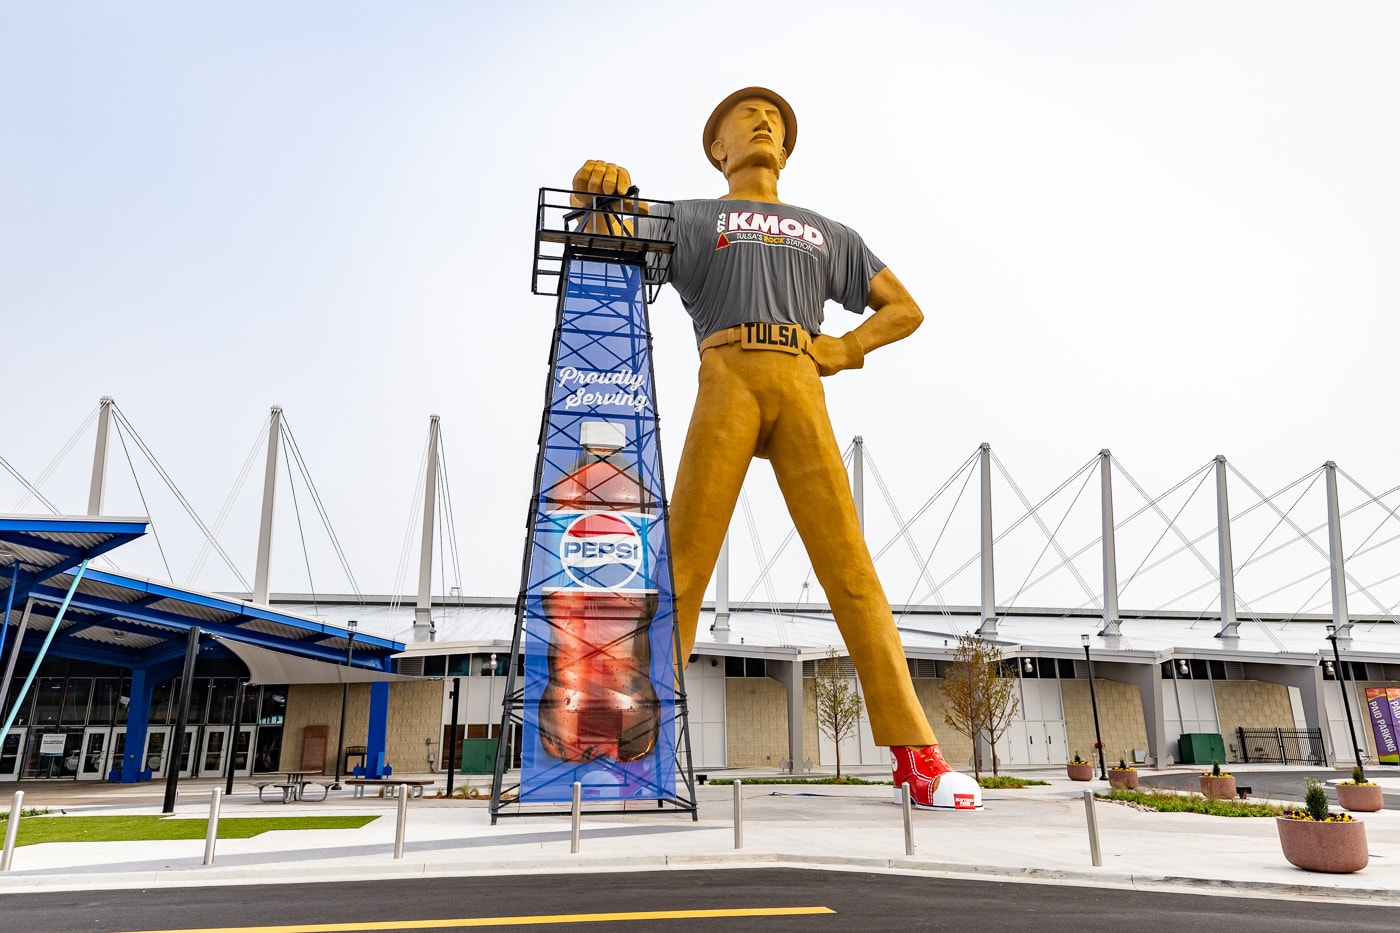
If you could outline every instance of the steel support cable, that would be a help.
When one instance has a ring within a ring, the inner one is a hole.
[[[1278,528],[1284,523],[1284,517],[1280,516],[1274,525],[1245,560],[1234,570],[1237,574],[1255,560],[1259,552]],[[1290,514],[1303,500],[1322,475],[1321,470],[1313,473],[1312,481],[1304,488],[1295,501],[1289,508],[1285,514]],[[1296,538],[1288,544],[1296,542]],[[1289,545],[1280,545],[1284,547]]]
[[[47,498],[14,467],[5,459],[5,458],[0,455],[0,463],[30,494],[20,502],[25,505],[30,497],[35,498],[49,510],[51,514],[58,515],[59,511]],[[17,505],[16,512],[20,510]]]
[[[1062,560],[1068,564],[1070,571],[1089,597],[1096,608],[1101,608],[1097,597],[1082,575],[1069,559],[1063,549],[1045,524],[1038,511],[1039,506],[1032,507],[1029,501],[993,451],[990,459],[1027,509],[1031,512],[1037,524],[1048,537]]]
[[[1370,585],[1377,586],[1389,582],[1396,579],[1400,579],[1400,572],[1398,572],[1375,581]],[[1389,615],[1391,611],[1400,605],[1400,601],[1396,601],[1398,602],[1387,609],[1383,609],[1380,614],[1383,616]],[[1321,604],[1325,607],[1326,604]]]
[[[1046,504],[1066,488],[1086,470],[1092,469],[1098,460],[1097,456],[1088,461],[1073,473],[1048,494],[1033,508],[1028,506],[1025,512],[992,540],[994,545],[999,543],[1023,523],[1031,518],[1038,508]],[[976,552],[950,575],[944,579],[940,585],[945,585],[958,576],[979,559],[981,552]],[[1067,558],[1060,566],[1070,563]],[[1021,499],[1025,504],[1025,498],[1023,494]],[[1016,488],[1013,481],[1012,486]]]
[[[390,597],[389,614],[391,619],[402,603],[402,595],[406,580],[412,544],[413,529],[420,512],[426,485],[425,467],[427,462],[429,442],[425,442],[416,473],[416,480],[402,544]],[[533,527],[533,520],[538,504],[532,500],[529,509],[529,520],[526,527]]]
[[[257,454],[265,443],[271,421],[270,415],[264,422],[221,509],[212,527],[212,536],[217,538],[226,523],[250,473]],[[211,549],[211,540],[206,538],[187,576],[187,584],[192,586],[203,568]]]
[[[873,559],[877,560],[887,552],[901,537],[905,531],[921,518],[924,514],[956,480],[961,473],[977,460],[978,451],[974,451],[915,512],[907,521],[902,523],[890,540],[877,552],[873,555]]]
[[[1007,605],[1008,608],[1014,607],[1022,594],[1025,590],[1026,584],[1046,552],[1054,541],[1087,485],[1094,475],[1092,471],[1087,471],[1083,482],[1048,539],[1037,559],[1032,565],[1020,587]]]
[[[882,495],[900,530],[897,536],[905,540],[912,557],[917,565],[921,560],[921,556],[908,525],[904,522],[892,495],[882,478],[871,454],[866,449],[864,460],[868,466]],[[933,584],[927,572],[928,560],[920,566],[920,576],[926,583]],[[939,604],[943,606],[942,596],[936,594]],[[934,552],[930,551],[930,560]]]
[[[796,534],[795,526],[784,539],[771,561],[766,561],[758,529],[746,494],[741,489],[740,500],[741,509],[744,515],[751,542],[760,565],[760,574],[741,601],[746,603],[758,587],[763,584],[772,612],[778,613],[776,592],[770,575],[772,568],[787,545]]]
[[[439,470],[445,505],[445,523],[450,543],[449,550],[452,560],[456,585],[461,593],[463,578],[461,568],[459,545],[455,524],[455,510],[453,506],[449,478],[450,474],[446,462],[445,446],[439,430]]]
[[[1154,504],[1153,508],[1162,519],[1168,523],[1169,527],[1207,569],[1218,583],[1220,577],[1218,571],[1200,552],[1198,548],[1168,519],[1159,505]],[[1132,476],[1123,465],[1121,461],[1115,460],[1118,470],[1129,482],[1144,500],[1150,500],[1150,498],[1141,486]]]
[[[304,479],[314,506],[319,514],[330,541],[355,595],[363,606],[363,597],[350,565],[333,527],[328,512],[312,478],[309,468],[292,433],[289,422],[284,413],[282,423],[282,433]]]
[[[934,555],[969,484],[973,474],[972,470],[967,470],[967,475],[951,507],[928,555],[923,561],[922,568],[926,568],[931,562]],[[952,614],[942,596],[939,586],[930,580],[930,589],[915,602],[913,598],[918,584],[917,579],[905,602],[906,608],[900,615],[901,620],[908,612],[908,604],[921,604],[928,595],[933,595],[946,617]]]
[[[1263,560],[1301,540],[1327,528],[1327,524],[1324,522],[1301,534],[1297,534],[1292,538],[1259,555],[1255,560]],[[1275,498],[1294,485],[1311,476],[1314,484],[1320,475],[1320,471],[1314,471],[1274,494],[1271,498]],[[1345,518],[1362,509],[1369,503],[1364,503],[1341,512],[1341,517]],[[1245,512],[1239,513],[1240,518],[1249,511],[1266,504],[1262,501],[1257,503]],[[1400,489],[1399,485],[1381,495],[1389,495]],[[1236,570],[1243,569],[1243,564]]]
[[[1344,557],[1343,562],[1344,567],[1357,555],[1356,551],[1363,547],[1376,535],[1386,522],[1395,517],[1396,511],[1400,509],[1400,504],[1385,514],[1372,532],[1354,549],[1352,554]],[[1338,466],[1336,471],[1360,491],[1368,497],[1368,505],[1374,503],[1384,508],[1384,504],[1342,469]],[[1379,609],[1385,610],[1383,606],[1370,592],[1368,588],[1357,581],[1353,580],[1359,591],[1369,599]],[[1348,574],[1349,580],[1352,575]]]
[[[251,587],[180,489],[124,413],[114,402],[112,409],[113,414],[117,422],[126,429],[137,446],[182,507],[213,546],[243,587],[251,591]]]
[[[37,491],[42,487],[66,458],[78,441],[97,417],[100,410],[100,404],[93,408],[42,472],[34,484],[24,482],[27,492],[12,511],[20,514],[28,504],[29,500],[37,496],[44,501]]]
[[[1299,525],[1285,514],[1285,519],[1298,535],[1308,542],[1328,563],[1329,568],[1331,564],[1331,555],[1313,540],[1310,533],[1304,532]],[[1343,566],[1343,577],[1371,600],[1376,607],[1384,612],[1384,606],[1363,586],[1349,573],[1345,571],[1345,566]],[[1257,495],[1263,496],[1249,480],[1236,470],[1234,473]],[[1304,607],[1315,597],[1317,590],[1303,604],[1290,618],[1294,617],[1304,611]],[[1270,502],[1271,506],[1277,511],[1277,507]],[[1322,471],[1325,467],[1319,467],[1318,471]]]
[[[302,547],[304,561],[308,578],[308,585],[313,605],[313,613],[319,617],[319,608],[309,556],[309,551],[306,541],[299,506],[295,483],[292,476],[288,475],[288,484],[291,494],[299,536]]]
[[[1191,473],[1185,478],[1159,495],[1153,500],[1122,520],[1115,523],[1115,530],[1121,530],[1137,518],[1151,510],[1154,502],[1159,502],[1176,492],[1197,475],[1199,470]],[[1071,561],[1075,560],[1102,542],[1102,535],[1098,535],[1069,556]],[[1062,569],[1066,564],[1061,563],[1050,568],[1029,584],[1029,588],[1033,588],[1045,579]],[[1208,537],[1209,532],[1195,539],[1195,544]],[[1167,559],[1175,555],[1168,555]]]
[[[1169,521],[1169,525],[1163,528],[1162,532],[1137,567],[1123,584],[1119,587],[1118,596],[1122,597],[1122,594],[1142,570],[1144,565],[1180,517],[1182,513],[1199,491],[1209,474],[1208,470],[1204,469],[1201,471],[1201,478],[1197,485]]]
[[[144,513],[148,517],[152,536],[154,540],[168,579],[174,579],[163,547],[155,521],[148,504],[126,442],[125,434],[119,423],[114,425],[118,439],[120,443],[140,499]]]

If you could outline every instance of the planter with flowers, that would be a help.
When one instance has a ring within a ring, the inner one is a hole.
[[[1081,758],[1076,751],[1072,760],[1067,763],[1067,774],[1070,779],[1076,781],[1089,781],[1093,779],[1093,767],[1092,763]]]
[[[1236,796],[1236,784],[1234,776],[1221,771],[1219,761],[1213,761],[1211,771],[1202,774],[1200,778],[1201,793],[1206,797],[1223,798],[1229,799]]]
[[[1110,786],[1115,789],[1136,789],[1138,785],[1138,775],[1135,769],[1127,765],[1125,759],[1120,757],[1119,761],[1117,766],[1108,770]]]
[[[1361,812],[1373,812],[1380,811],[1384,804],[1382,789],[1378,784],[1367,781],[1363,769],[1359,766],[1355,766],[1352,773],[1352,780],[1339,782],[1335,785],[1339,805],[1348,811]]]
[[[1368,864],[1369,856],[1364,824],[1347,814],[1330,813],[1325,792],[1316,781],[1308,779],[1304,809],[1287,811],[1275,819],[1283,853],[1288,862],[1303,870],[1334,873],[1347,873],[1361,870]]]

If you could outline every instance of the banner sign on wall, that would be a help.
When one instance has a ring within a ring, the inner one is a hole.
[[[1366,693],[1369,716],[1378,751],[1378,760],[1381,764],[1400,765],[1400,688],[1366,688]]]
[[[673,595],[643,277],[639,266],[575,259],[567,264],[548,389],[522,601],[524,673],[519,799],[522,803],[571,800],[573,782],[580,782],[584,800],[655,800],[676,796],[676,696],[673,642]]]

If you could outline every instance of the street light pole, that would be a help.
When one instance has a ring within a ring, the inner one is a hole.
[[[1357,743],[1354,725],[1347,693],[1346,681],[1344,668],[1340,657],[1335,627],[1330,625],[1326,628],[1329,634],[1325,637],[1331,642],[1334,654],[1337,678],[1346,714],[1356,768],[1361,771],[1361,780],[1365,781],[1361,750]]]
[[[1102,743],[1094,682],[1093,662],[1090,653],[1090,638],[1089,634],[1082,634],[1081,639],[1088,667],[1089,683],[1095,730],[1096,746],[1100,768],[1100,776],[1101,780],[1107,780],[1106,769]]]
[[[342,702],[339,726],[339,733],[336,756],[334,789],[340,789],[343,762],[345,726],[348,704],[348,694],[349,684],[346,680],[342,685]],[[346,661],[347,675],[350,668],[353,652],[353,644],[358,622],[350,619],[347,623],[348,635],[347,642]]]

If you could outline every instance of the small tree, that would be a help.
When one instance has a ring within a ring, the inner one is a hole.
[[[993,775],[998,774],[998,760],[995,749],[996,743],[1009,727],[1019,706],[1019,701],[1015,694],[1015,680],[999,676],[1003,659],[1001,649],[973,634],[961,636],[948,676],[940,686],[945,702],[945,723],[971,740],[974,748],[973,764],[975,777],[980,778],[980,756],[977,746],[980,737],[985,737],[993,750],[992,765]]]
[[[837,778],[841,777],[841,741],[854,733],[863,711],[863,701],[859,693],[841,671],[837,652],[833,648],[825,660],[817,662],[812,689],[816,706],[817,721],[820,731],[835,742],[836,752]]]

